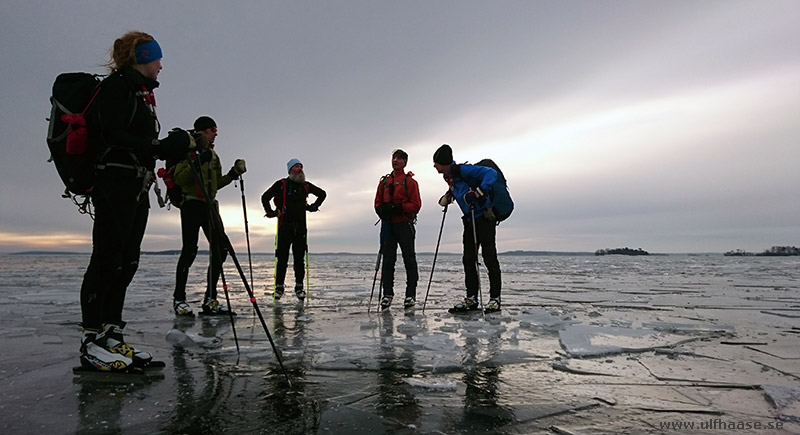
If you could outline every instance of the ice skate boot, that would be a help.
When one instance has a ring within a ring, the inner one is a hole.
[[[500,300],[499,298],[491,298],[486,306],[484,310],[484,313],[492,313],[501,311],[501,307]]]
[[[300,285],[295,285],[295,292],[296,296],[299,301],[303,301],[304,300],[306,296],[306,291],[305,293],[304,288],[301,283]]]
[[[201,314],[208,315],[236,315],[236,313],[228,310],[227,307],[221,304],[215,299],[213,300],[209,300],[204,302],[202,306],[202,310]]]
[[[464,313],[474,311],[479,309],[479,307],[476,298],[477,297],[471,296],[465,298],[462,302],[457,303],[454,307],[448,310],[449,313]]]
[[[190,306],[184,301],[174,301],[173,305],[174,311],[177,316],[186,317],[194,317],[194,313]]]
[[[284,285],[280,284],[282,285],[277,285],[275,286],[274,297],[275,300],[280,300],[281,298],[284,294]]]
[[[380,306],[381,310],[385,310],[389,308],[391,304],[393,299],[393,295],[384,295],[380,302]]]
[[[413,308],[415,305],[415,299],[412,297],[406,297],[404,301],[404,308],[407,309]]]
[[[112,352],[106,348],[105,338],[100,332],[95,330],[85,329],[84,331],[80,349],[81,353],[80,359],[81,365],[87,369],[105,372],[125,372],[131,367],[133,363],[132,359],[118,353]]]
[[[103,333],[106,345],[106,348],[112,352],[120,354],[128,358],[132,359],[133,366],[137,367],[141,367],[145,366],[152,361],[152,355],[148,352],[137,350],[131,346],[125,343],[122,333],[122,327],[114,324],[106,324]]]

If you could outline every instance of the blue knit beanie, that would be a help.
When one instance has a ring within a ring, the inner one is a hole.
[[[290,171],[292,167],[298,164],[300,164],[302,167],[302,164],[300,160],[296,158],[292,158],[287,164],[287,171]]]

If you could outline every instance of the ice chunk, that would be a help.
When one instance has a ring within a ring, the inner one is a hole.
[[[445,391],[454,391],[457,389],[458,383],[454,381],[443,378],[405,378],[404,381],[413,387],[421,388],[430,390]]]
[[[177,329],[171,329],[166,336],[166,340],[174,346],[185,348],[189,347],[216,348],[222,345],[222,340],[217,337],[212,337],[210,338],[191,333],[186,333]]]
[[[642,352],[659,348],[670,347],[686,341],[685,337],[662,333],[653,329],[643,328],[637,329],[580,325],[573,325],[559,332],[559,337],[562,348],[571,356],[586,357],[628,352]]]

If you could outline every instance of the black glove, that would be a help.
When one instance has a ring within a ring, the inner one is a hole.
[[[379,217],[384,220],[389,218],[390,216],[390,211],[391,207],[390,203],[382,203],[376,208],[376,212]]]
[[[398,215],[403,213],[402,206],[401,204],[387,202],[379,205],[376,212],[381,219],[389,219],[393,215]]]
[[[319,206],[316,204],[311,204],[306,206],[306,210],[310,212],[315,212],[319,210]]]
[[[471,190],[464,195],[464,199],[467,204],[473,207],[476,203],[480,205],[485,204],[486,198],[483,194],[480,189],[476,189],[475,191]]]
[[[227,175],[233,180],[239,179],[239,178],[246,170],[246,165],[244,159],[237,159],[234,164],[230,169]]]
[[[269,218],[273,218],[278,216],[279,215],[278,211],[274,210],[267,210],[265,216]]]
[[[168,136],[160,140],[154,140],[152,144],[152,154],[161,159],[173,158],[176,156],[185,156],[186,152],[192,150],[197,145],[190,134],[186,131],[178,128],[174,128],[169,132]]]
[[[246,172],[246,163],[244,159],[236,159],[234,165],[232,166],[232,170],[236,171],[237,174],[240,175]]]
[[[227,175],[231,180],[236,180],[239,178],[240,174],[232,167],[228,172]]]

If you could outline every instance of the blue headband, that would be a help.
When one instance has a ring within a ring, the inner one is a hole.
[[[159,45],[156,40],[153,40],[148,42],[142,43],[135,46],[135,59],[137,64],[145,64],[162,58],[162,51]]]

